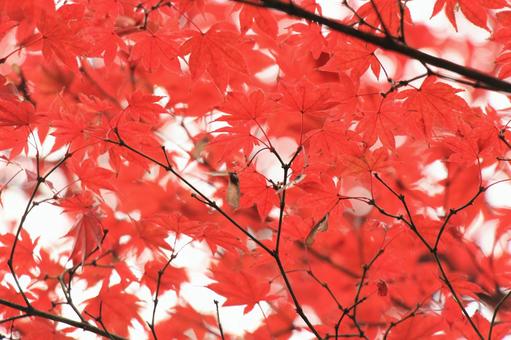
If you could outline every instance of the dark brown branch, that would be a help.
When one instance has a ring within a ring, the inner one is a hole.
[[[30,315],[26,314],[22,314],[24,315],[19,315],[6,318],[2,320],[0,320],[0,324],[1,324],[14,321],[20,319],[28,317],[30,317]]]
[[[108,331],[103,321],[102,314],[102,309],[103,301],[100,301],[99,310],[99,316],[97,316],[97,317],[86,311],[84,312],[96,321],[102,328],[106,334],[106,338],[107,337],[111,340],[115,340],[114,336]]]
[[[411,218],[412,216],[407,204],[404,195],[398,193],[394,190],[375,172],[374,176],[379,181],[395,196],[400,200],[409,218],[408,222],[402,215],[397,216],[387,213],[383,208],[377,208],[384,215],[395,218],[398,220],[405,222],[431,253],[435,261],[440,272],[441,278],[449,290],[453,297],[453,298],[460,308],[463,314],[469,323],[479,339],[484,339],[479,329],[468,313],[447,275],[440,258],[438,250],[438,246],[442,235],[449,220],[453,215],[473,204],[475,200],[479,197],[481,193],[485,191],[492,186],[501,182],[500,180],[485,187],[480,186],[480,188],[476,194],[463,205],[455,209],[450,209],[450,212],[445,219],[437,235],[435,244],[432,248],[419,231]],[[374,199],[371,203],[376,206]]]
[[[88,323],[77,321],[60,316],[49,313],[36,309],[32,307],[28,307],[11,302],[6,300],[0,299],[0,304],[20,311],[25,313],[25,316],[32,316],[39,317],[54,321],[59,322],[87,331],[106,337],[109,337],[115,340],[125,340],[126,338],[109,333],[103,330]]]
[[[247,1],[246,0],[231,0],[260,7],[274,9],[302,19],[305,19],[328,27],[333,30],[375,45],[385,50],[392,51],[422,62],[426,64],[450,71],[469,79],[475,81],[475,85],[482,85],[486,88],[493,90],[511,93],[511,83],[505,81],[469,67],[462,66],[446,59],[440,58],[411,47],[398,40],[393,39],[376,35],[372,33],[362,31],[334,20],[326,18],[306,10],[297,6],[292,3],[275,0]]]
[[[465,308],[462,302],[458,296],[454,288],[449,280],[441,262],[437,251],[433,251],[433,256],[436,262],[438,267],[440,270],[443,281],[446,285],[451,293],[455,301],[459,306],[462,312],[466,318],[469,322],[471,326],[476,333],[479,339],[484,339],[484,338]]]
[[[311,331],[318,339],[322,339],[319,333],[312,324],[304,312],[295,294],[282,263],[278,254],[275,254],[274,258],[277,264],[280,273],[283,279],[288,291],[295,306],[296,313],[301,317]]]
[[[114,130],[119,140],[119,141],[110,140],[106,140],[106,142],[118,145],[127,149],[147,160],[148,160],[166,170],[171,173],[175,176],[198,196],[203,199],[205,204],[206,204],[218,212],[227,219],[239,230],[254,242],[268,253],[273,255],[273,251],[260,241],[253,235],[242,227],[239,223],[234,220],[221,208],[212,200],[206,196],[191,183],[176,171],[171,165],[165,164],[141,152],[126,144],[119,134],[117,129]]]
[[[308,270],[307,273],[315,281],[323,288],[324,288],[335,303],[338,309],[342,310],[344,309],[338,298],[336,297],[334,293],[331,289],[327,282],[322,281],[314,274],[312,270]]]
[[[405,2],[405,4],[402,3],[401,0],[396,0],[398,4],[400,13],[400,34],[399,39],[404,45],[406,41],[405,36],[405,29],[404,25],[405,15],[405,11],[406,1],[408,0],[404,0]]]
[[[381,248],[373,257],[370,261],[362,266],[362,273],[360,281],[358,285],[353,305],[355,306],[353,310],[353,316],[356,317],[356,307],[359,303],[360,296],[364,282],[370,269],[376,260],[383,254],[385,248]]]
[[[243,227],[218,205],[187,180],[173,168],[166,154],[164,147],[162,147],[165,156],[166,164],[161,162],[150,156],[132,147],[125,142],[120,135],[118,130],[115,127],[114,132],[118,140],[105,139],[105,141],[119,146],[125,148],[171,173],[190,189],[191,189],[196,196],[201,198],[201,201],[206,205],[217,211],[241,232],[244,234],[265,252],[274,259],[288,291],[295,306],[295,309],[297,313],[305,323],[309,329],[318,339],[322,338],[304,312],[298,300],[284,268],[278,253],[270,248],[260,241],[253,235]],[[296,151],[299,152],[300,148]]]
[[[216,300],[214,300],[215,307],[216,309],[216,313],[218,325],[219,330],[220,334],[222,340],[226,339],[225,338],[222,325],[221,323],[219,309],[219,302]]]

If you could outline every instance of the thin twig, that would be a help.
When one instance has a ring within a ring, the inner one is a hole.
[[[417,312],[420,307],[420,305],[417,305],[412,311],[405,316],[400,319],[400,320],[393,322],[390,323],[388,328],[386,330],[383,337],[383,340],[386,340],[392,329],[398,325],[409,319],[413,317],[417,314]]]
[[[488,335],[488,340],[491,340],[492,334],[496,319],[497,315],[499,311],[502,306],[511,295],[511,290],[509,291],[508,291],[506,295],[502,297],[502,298],[497,304],[494,311],[492,316],[489,330]]]
[[[216,300],[214,300],[214,302],[216,310],[216,314],[218,325],[219,330],[220,334],[222,340],[225,340],[225,338],[222,325],[220,318],[219,307],[219,302]]]
[[[23,214],[21,218],[16,231],[14,240],[7,263],[13,277],[16,285],[22,297],[28,308],[31,308],[31,305],[18,280],[17,275],[14,269],[14,257],[16,248],[19,241],[19,238],[25,222],[31,209],[36,195],[40,187],[54,171],[60,167],[66,160],[72,156],[72,152],[67,152],[66,155],[43,176],[40,176],[40,166],[39,153],[37,153],[37,161],[36,165],[37,173],[37,181],[35,186],[27,203]]]
[[[467,202],[458,208],[454,209],[450,209],[450,212],[445,219],[436,237],[435,245],[431,247],[418,230],[411,217],[411,213],[406,202],[405,195],[399,194],[388,185],[379,175],[375,173],[374,176],[395,196],[400,200],[409,217],[408,221],[401,215],[393,217],[397,219],[405,222],[431,253],[439,269],[441,277],[443,281],[449,290],[453,298],[460,308],[462,312],[474,331],[480,339],[484,339],[480,331],[468,313],[452,284],[447,275],[439,256],[438,247],[441,237],[450,218],[455,214],[473,204],[475,200],[479,197],[481,193],[497,183],[493,183],[485,187],[481,186],[476,194]],[[387,216],[394,216],[388,213],[384,209],[379,208],[379,212]]]

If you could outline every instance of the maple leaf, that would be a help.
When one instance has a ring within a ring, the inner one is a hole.
[[[60,148],[66,145],[69,145],[71,151],[79,150],[86,146],[97,141],[97,139],[100,135],[99,127],[103,124],[107,124],[101,116],[93,115],[81,112],[71,113],[64,112],[58,117],[56,117],[52,124],[54,129],[50,134],[56,138],[54,149]]]
[[[54,14],[45,12],[42,19],[38,22],[38,27],[40,34],[36,40],[41,40],[43,44],[42,49],[45,58],[50,59],[57,57],[66,65],[71,68],[77,70],[77,64],[76,57],[86,54],[88,44],[81,32],[84,23],[78,19],[83,18],[84,6],[75,4],[63,6]]]
[[[104,61],[106,65],[112,65],[117,55],[118,51],[127,48],[125,41],[118,35],[112,27],[97,26],[95,27],[91,27],[86,32],[94,39],[95,43],[92,48],[89,52],[96,55],[102,55]],[[116,7],[112,5],[109,9],[109,13],[115,11]],[[98,2],[93,4],[87,4],[90,6],[98,5]]]
[[[198,237],[202,234],[203,227],[196,222],[187,218],[187,217],[182,215],[177,212],[170,212],[172,213],[165,214],[159,213],[152,217],[150,220],[166,229],[174,232],[178,236],[184,234],[189,236],[193,238]]]
[[[506,52],[499,55],[499,57],[495,60],[495,64],[500,65],[498,76],[502,78],[508,78],[511,74],[511,52]]]
[[[163,97],[141,93],[137,91],[132,94],[128,100],[129,105],[123,110],[119,114],[120,116],[125,115],[128,119],[136,121],[140,121],[154,124],[159,121],[159,114],[164,113],[166,110],[156,103]]]
[[[455,291],[464,296],[469,296],[477,299],[477,294],[483,291],[479,285],[472,282],[464,275],[457,273],[451,273],[449,276],[449,280],[455,289]]]
[[[93,212],[88,212],[81,216],[79,219],[66,235],[74,240],[73,243],[72,251],[69,257],[72,259],[75,264],[83,263],[86,257],[94,250],[101,245],[101,243],[104,233],[101,221],[97,215]]]
[[[431,18],[437,15],[445,6],[445,13],[450,22],[457,31],[458,29],[455,17],[455,11],[459,8],[466,18],[475,25],[484,29],[488,30],[487,24],[488,10],[493,9],[499,9],[504,8],[508,3],[504,0],[436,0]]]
[[[276,299],[276,296],[269,294],[270,286],[267,282],[263,282],[254,275],[248,272],[234,272],[216,270],[214,273],[214,278],[218,281],[217,283],[209,284],[208,287],[217,293],[227,298],[227,301],[223,304],[224,306],[245,305],[244,309],[244,313],[250,312],[259,301],[270,301]]]
[[[271,209],[279,204],[279,200],[275,190],[272,186],[267,184],[265,177],[256,172],[242,172],[240,175],[240,190],[241,194],[240,203],[240,208],[246,208],[255,205],[259,215],[262,220],[266,218]]]
[[[36,112],[34,107],[32,103],[28,102],[12,102],[12,101],[0,98],[0,126],[7,126],[19,128],[24,126],[29,127],[35,128],[36,124],[46,117],[42,113]]]
[[[140,283],[145,283],[152,292],[155,292],[159,280],[160,289],[158,293],[162,294],[171,289],[176,291],[177,295],[179,295],[181,284],[188,281],[188,276],[184,268],[178,268],[171,265],[167,267],[161,276],[159,274],[166,265],[167,260],[160,256],[153,261],[147,262],[144,267],[144,274]]]
[[[198,240],[205,240],[212,252],[215,253],[218,251],[218,246],[230,251],[237,249],[241,249],[245,248],[241,242],[240,237],[228,231],[225,231],[221,224],[211,223],[207,223],[203,228],[202,233]]]
[[[127,293],[122,285],[117,284],[109,287],[104,283],[97,297],[91,298],[84,302],[86,311],[91,315],[100,318],[110,332],[124,336],[128,336],[128,327],[135,321],[144,323],[138,312],[141,308],[139,299],[134,295]],[[122,309],[118,306],[125,306]]]
[[[219,120],[230,122],[237,121],[249,121],[253,120],[255,121],[259,119],[259,123],[263,123],[261,119],[266,115],[271,108],[270,104],[266,100],[264,93],[259,89],[247,94],[245,93],[229,92],[224,103],[219,109],[229,115],[221,118]]]
[[[129,242],[129,247],[135,250],[137,256],[140,256],[144,250],[157,251],[161,251],[162,249],[171,250],[171,246],[165,240],[169,234],[168,229],[150,220],[144,220],[140,221],[132,221],[132,225],[134,230],[134,237]]]
[[[193,330],[198,339],[203,339],[206,334],[209,334],[211,325],[215,325],[215,320],[213,316],[204,315],[198,312],[192,307],[188,305],[183,306],[179,305],[172,309],[172,316],[157,323],[156,330],[158,334],[164,334],[169,337],[174,338],[181,338],[188,330]]]
[[[235,126],[217,129],[215,132],[222,133],[212,139],[206,146],[205,150],[216,155],[219,159],[224,160],[229,156],[232,156],[241,152],[248,156],[252,151],[254,147],[260,143],[259,139],[252,135],[249,127],[245,125],[233,124]]]
[[[143,32],[138,33],[133,37],[136,39],[136,43],[132,51],[131,56],[132,60],[139,62],[149,72],[153,72],[159,70],[160,66],[164,67],[167,70],[175,71],[176,70],[180,70],[179,62],[177,58],[179,54],[179,46],[174,42],[175,38],[171,35],[160,31],[153,32],[150,30],[146,30]]]
[[[327,120],[321,129],[315,129],[308,132],[305,139],[310,145],[310,153],[317,156],[318,160],[334,164],[337,158],[341,157],[347,152],[345,151],[357,146],[349,139],[357,137],[354,134],[350,133],[349,128],[346,124],[338,121],[333,121]]]
[[[437,81],[435,77],[428,77],[424,82],[419,90],[407,90],[400,92],[398,98],[405,98],[405,106],[413,119],[412,124],[417,130],[417,133],[422,133],[426,139],[431,139],[434,126],[441,126],[450,129],[455,129],[463,113],[470,111],[465,101],[456,94],[463,90],[453,88],[447,84]]]
[[[355,23],[358,18],[363,18],[366,22],[374,27],[385,27],[389,32],[391,34],[395,36],[399,33],[401,22],[401,13],[398,1],[388,0],[373,0],[368,2],[367,2],[357,9],[357,15],[352,18]],[[410,23],[411,19],[409,9],[403,4],[404,8],[404,21]],[[375,6],[378,10],[378,14],[374,8]],[[382,25],[380,18],[384,20]]]
[[[208,112],[212,111],[215,107],[219,107],[225,98],[212,81],[204,78],[192,79],[191,74],[185,74],[179,73],[171,76],[167,81],[166,88],[171,95],[167,107],[172,109],[177,113],[187,116],[194,116],[201,117]],[[181,105],[184,103],[188,104],[185,106]]]
[[[34,107],[31,103],[27,102],[11,101],[6,99],[0,98],[0,132],[3,137],[0,143],[3,149],[12,149],[10,155],[11,158],[15,157],[27,147],[28,138],[35,129],[39,127],[39,136],[40,140],[44,140],[49,127],[42,123],[46,115],[36,111]]]
[[[99,194],[100,189],[114,190],[114,187],[112,185],[113,172],[105,168],[98,167],[95,162],[90,159],[87,159],[80,163],[72,162],[71,168],[73,172],[77,175],[83,189],[88,189],[97,194]]]
[[[240,52],[241,39],[233,31],[227,30],[223,30],[221,24],[215,24],[206,33],[196,32],[192,32],[192,38],[188,39],[181,47],[180,51],[182,56],[189,55],[189,65],[191,74],[195,79],[207,71],[210,76],[220,89],[225,89],[232,72],[247,73],[247,67],[243,56]]]
[[[431,339],[434,335],[442,326],[442,319],[438,317],[434,317],[421,315],[416,316],[398,324],[395,328],[393,328],[389,335],[389,339]]]
[[[377,172],[382,171],[388,167],[388,152],[383,148],[379,148],[373,151],[367,148],[357,149],[359,150],[354,149],[349,153],[345,155],[341,162],[343,166],[343,172],[345,176],[353,175],[370,174],[372,172]]]
[[[33,249],[38,245],[39,238],[32,240],[30,236],[26,230],[21,230],[20,236],[17,247],[16,256],[17,260],[14,264],[14,268],[18,275],[23,274],[29,274],[37,265],[39,261],[38,256],[34,257],[34,253]],[[0,252],[7,254],[14,241],[14,235],[10,233],[7,233],[0,235]],[[7,258],[0,258],[0,270],[7,270]]]
[[[242,33],[246,34],[249,29],[254,29],[257,31],[261,31],[271,36],[275,36],[278,32],[278,24],[272,13],[256,7],[247,5],[240,5],[241,9],[239,13],[239,20],[241,31]],[[235,6],[234,10],[238,9]]]
[[[400,108],[393,97],[391,95],[390,97],[382,98],[381,102],[368,110],[363,112],[363,116],[357,126],[356,130],[361,131],[364,137],[364,141],[371,147],[379,138],[384,147],[394,150],[395,148],[395,142],[394,133],[399,124],[398,125],[399,118],[398,113]]]
[[[315,23],[301,24],[303,23],[298,23],[292,25],[288,27],[289,31],[301,33],[292,35],[286,39],[287,43],[294,47],[297,46],[302,48],[311,53],[314,59],[318,59],[321,53],[324,49],[327,44],[327,42],[323,35],[321,31],[321,26]]]
[[[329,44],[333,45],[332,51],[333,51],[327,63],[320,68],[321,70],[325,71],[343,73],[351,70],[351,76],[353,79],[360,78],[362,75],[370,67],[375,76],[378,78],[380,73],[380,65],[378,60],[374,54],[375,48],[374,46],[368,44],[352,38],[336,35],[336,38]]]
[[[285,81],[279,81],[278,86],[282,97],[275,100],[282,105],[284,112],[293,112],[302,114],[319,115],[324,115],[331,109],[335,107],[338,103],[332,95],[331,87],[327,84],[316,84],[305,78],[301,78],[300,80],[292,83],[289,83]]]

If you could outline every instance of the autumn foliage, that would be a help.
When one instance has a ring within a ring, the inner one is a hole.
[[[225,319],[229,306],[243,306],[239,314],[257,315],[260,321],[240,335],[245,339],[286,339],[299,334],[304,338],[337,339],[352,337],[371,339],[500,339],[511,332],[511,279],[510,128],[511,58],[511,3],[507,0],[378,0],[317,2],[313,0],[73,0],[0,0],[0,303],[0,336],[12,339],[68,339],[84,337],[178,339],[235,338]],[[182,289],[192,286],[198,291],[216,293],[206,310],[194,305]],[[185,255],[190,249],[208,259],[202,271]],[[426,10],[431,23],[419,20],[413,10]],[[197,275],[208,276],[197,285]]]

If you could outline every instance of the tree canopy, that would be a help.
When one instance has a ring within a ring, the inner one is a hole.
[[[0,337],[12,339],[70,339],[91,336],[110,338],[192,339],[233,338],[240,336],[225,326],[229,306],[243,306],[242,313],[258,314],[262,320],[241,335],[244,339],[286,339],[295,336],[322,339],[362,338],[367,339],[500,339],[511,332],[511,186],[511,100],[511,3],[506,0],[345,0],[334,3],[313,0],[0,0],[0,301]],[[216,293],[208,311],[197,307],[182,289],[196,285],[200,275],[208,279],[195,288]],[[200,271],[186,254],[191,249],[204,255]],[[429,21],[418,18],[426,10]]]

